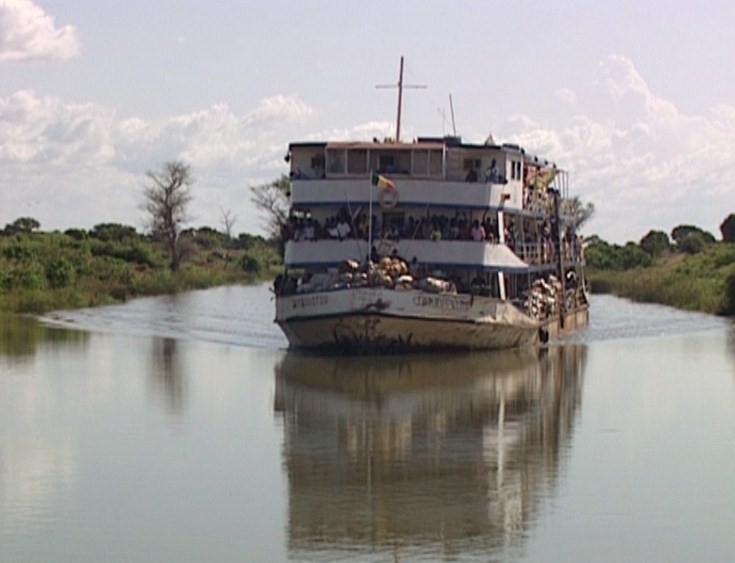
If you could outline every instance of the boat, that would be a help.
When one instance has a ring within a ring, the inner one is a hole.
[[[491,136],[483,143],[465,143],[460,136],[419,137],[407,142],[400,141],[400,106],[395,138],[349,142],[339,141],[292,142],[285,157],[290,165],[290,216],[283,226],[285,271],[274,280],[276,320],[292,348],[337,353],[373,353],[448,350],[487,350],[537,346],[588,325],[589,301],[578,215],[579,200],[569,196],[569,172],[517,145],[496,143]]]

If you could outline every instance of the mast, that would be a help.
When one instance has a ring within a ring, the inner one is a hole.
[[[405,88],[426,89],[427,85],[407,85],[403,83],[404,63],[404,58],[402,55],[400,58],[399,78],[397,84],[390,84],[376,85],[376,88],[398,88],[398,94],[397,115],[396,124],[396,136],[395,141],[400,142],[401,117],[402,115],[402,105],[403,89]]]
[[[400,65],[398,87],[398,104],[397,109],[396,132],[396,142],[400,141],[401,114],[402,108],[403,77],[404,63],[404,58],[402,55],[400,58]]]

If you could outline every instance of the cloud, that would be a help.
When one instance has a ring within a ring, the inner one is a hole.
[[[564,103],[572,105],[577,101],[577,97],[576,93],[572,90],[568,88],[561,88],[554,92],[555,96]]]
[[[505,127],[512,132],[510,140],[553,160],[571,172],[571,190],[596,205],[597,213],[588,228],[613,241],[638,240],[651,228],[669,230],[680,223],[694,223],[715,232],[722,219],[732,210],[732,190],[729,186],[732,163],[735,159],[735,107],[723,104],[699,115],[684,115],[673,103],[652,91],[631,60],[619,55],[612,55],[600,62],[587,92],[578,92],[576,108],[586,113],[572,116],[559,127],[553,128],[525,116],[510,116]]]
[[[198,211],[192,213],[196,219],[211,225],[218,223],[219,207],[238,209],[249,204],[248,185],[270,180],[286,171],[283,156],[295,130],[303,126],[316,111],[296,96],[276,96],[262,100],[255,109],[240,117],[225,104],[215,104],[202,110],[165,119],[149,120],[133,117],[120,119],[114,110],[95,104],[69,103],[54,97],[40,96],[31,90],[22,90],[0,100],[0,164],[4,171],[0,186],[4,204],[0,210],[0,225],[26,215],[37,217],[45,229],[91,226],[104,220],[138,225],[139,199],[146,169],[155,169],[168,160],[182,159],[191,164],[197,181],[196,195]],[[257,231],[257,218],[253,217],[249,229]]]
[[[30,0],[0,0],[0,61],[53,60],[63,60],[78,56],[80,51],[80,44],[74,27],[69,25],[57,28],[52,17],[47,14],[38,6]]]
[[[0,99],[0,225],[26,215],[37,217],[44,229],[91,226],[104,220],[139,225],[139,202],[145,171],[177,158],[191,163],[196,180],[194,217],[197,224],[218,225],[221,206],[241,217],[237,228],[256,233],[261,223],[249,204],[249,186],[269,181],[287,170],[283,159],[288,143],[294,140],[369,140],[394,134],[394,122],[374,121],[337,127],[317,122],[321,112],[294,95],[277,95],[262,99],[248,111],[236,113],[224,102],[182,115],[159,119],[117,115],[115,109],[92,103],[74,103],[24,90]],[[693,223],[713,231],[732,209],[731,167],[735,157],[735,106],[724,104],[687,116],[672,102],[654,93],[629,59],[613,54],[591,71],[587,87],[577,86],[572,114],[555,116],[553,125],[525,115],[512,115],[497,126],[504,131],[501,140],[518,144],[570,171],[570,191],[595,204],[598,212],[585,230],[613,241],[639,240],[650,228],[669,230],[680,223]],[[408,125],[405,138],[414,136]]]
[[[262,100],[257,108],[247,114],[244,120],[246,126],[253,127],[263,127],[274,121],[286,121],[298,123],[302,123],[315,114],[315,110],[303,102],[295,95],[286,96],[282,95],[277,95]]]

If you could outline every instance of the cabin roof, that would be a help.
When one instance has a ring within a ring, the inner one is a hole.
[[[300,149],[359,150],[392,151],[439,150],[446,148],[457,148],[473,150],[489,150],[520,154],[526,163],[543,167],[556,167],[555,163],[527,152],[523,148],[516,144],[505,143],[501,145],[495,144],[491,145],[480,143],[463,143],[460,137],[453,137],[419,137],[415,140],[410,142],[380,141],[333,141],[311,142],[293,142],[289,144],[289,150]]]

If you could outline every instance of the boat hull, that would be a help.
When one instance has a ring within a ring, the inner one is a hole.
[[[293,348],[340,353],[394,353],[428,350],[492,350],[534,346],[586,325],[587,319],[586,308],[540,322],[528,316],[509,302],[487,297],[464,295],[430,294],[416,290],[399,291],[379,288],[361,288],[288,296],[278,296],[276,306],[276,320]]]

